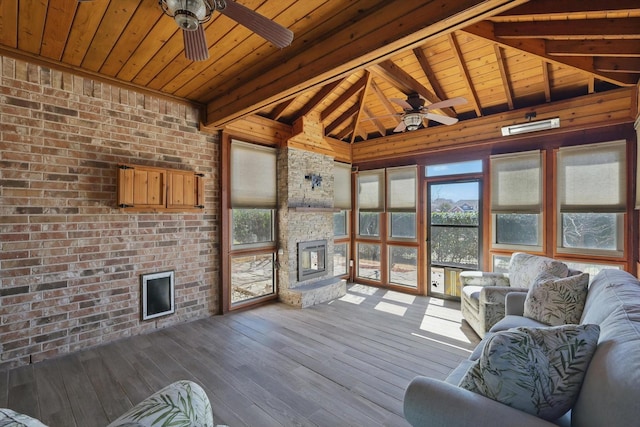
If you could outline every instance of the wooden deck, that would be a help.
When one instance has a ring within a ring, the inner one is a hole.
[[[276,303],[249,311],[208,318],[134,337],[59,358],[0,373],[0,405],[34,416],[52,427],[80,427],[103,426],[158,389],[178,379],[192,379],[202,385],[209,395],[217,423],[232,426],[408,426],[402,415],[402,400],[406,385],[417,374],[443,379],[471,350],[479,339],[461,319],[458,303],[433,298],[417,297],[355,284],[341,300],[301,310]]]

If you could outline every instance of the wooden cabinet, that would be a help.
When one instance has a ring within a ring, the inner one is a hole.
[[[125,210],[136,211],[196,211],[204,209],[204,175],[186,171],[124,164],[118,165],[117,206]]]

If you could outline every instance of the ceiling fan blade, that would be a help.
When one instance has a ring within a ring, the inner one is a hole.
[[[430,110],[444,108],[453,106],[458,105],[466,104],[468,101],[463,97],[455,97],[449,99],[438,102],[425,106],[425,108]]]
[[[203,25],[198,25],[197,29],[194,31],[183,30],[185,53],[186,58],[193,61],[206,61],[209,57],[208,47],[205,36]]]
[[[232,0],[225,0],[226,6],[223,8],[215,8],[221,13],[225,15],[259,35],[279,48],[283,48],[289,46],[293,39],[293,32],[286,28],[250,9]]]
[[[438,122],[447,125],[452,125],[458,122],[458,120],[459,119],[450,117],[437,114],[429,113],[425,113],[424,118]]]
[[[401,106],[403,109],[408,110],[412,110],[414,109],[412,105],[409,104],[406,100],[398,98],[390,98],[389,100]]]
[[[406,126],[404,122],[402,120],[398,125],[393,131],[394,133],[403,132],[406,128]]]

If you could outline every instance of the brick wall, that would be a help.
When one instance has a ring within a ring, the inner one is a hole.
[[[20,365],[173,324],[213,314],[217,310],[219,265],[218,194],[219,138],[198,132],[198,110],[192,106],[0,56],[0,368]],[[116,208],[116,163],[128,163],[197,171],[206,174],[204,213],[124,213]],[[147,322],[140,321],[140,274],[174,269],[176,281],[176,314]]]

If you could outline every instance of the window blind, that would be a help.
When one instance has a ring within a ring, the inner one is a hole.
[[[387,169],[387,211],[392,212],[416,212],[417,178],[417,166],[406,167],[392,168]]]
[[[557,157],[557,174],[558,180],[557,187],[560,212],[565,213],[618,213],[626,211],[626,141],[615,141],[611,142],[560,148]]]
[[[276,169],[276,149],[233,140],[231,146],[230,158],[231,156],[230,196],[232,208],[265,208],[272,209],[276,207],[277,198]]]
[[[542,209],[542,169],[541,152],[537,150],[512,154],[491,156],[490,160],[491,180],[491,213],[539,213]]]
[[[334,207],[343,210],[349,210],[352,208],[351,203],[351,167],[350,165],[338,162],[334,162]]]
[[[358,210],[365,212],[380,212],[384,211],[384,169],[378,169],[380,170],[365,171],[358,174]]]

